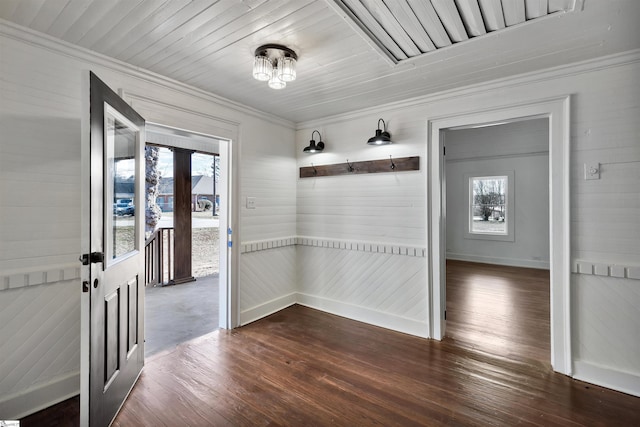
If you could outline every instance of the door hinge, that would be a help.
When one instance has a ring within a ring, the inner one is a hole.
[[[447,313],[445,309],[444,314],[444,319],[445,321],[447,317]]]
[[[443,146],[443,156],[446,156],[446,146]]]
[[[83,265],[88,265],[91,263],[100,263],[104,262],[104,254],[100,252],[94,252],[90,254],[84,254],[80,256],[79,260],[82,264]]]

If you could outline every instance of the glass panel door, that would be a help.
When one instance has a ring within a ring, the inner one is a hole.
[[[105,104],[105,169],[106,173],[105,192],[105,234],[107,267],[117,262],[140,250],[137,246],[137,215],[144,214],[135,209],[137,196],[136,192],[138,177],[135,157],[139,136],[139,129],[107,104]]]

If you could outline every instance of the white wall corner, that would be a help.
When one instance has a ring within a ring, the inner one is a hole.
[[[291,293],[245,310],[240,313],[240,327],[260,319],[284,309],[296,303],[296,293]]]

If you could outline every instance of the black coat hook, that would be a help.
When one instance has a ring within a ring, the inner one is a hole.
[[[393,170],[395,170],[396,166],[393,161],[392,158],[391,154],[389,157],[390,157],[390,168]]]
[[[353,164],[348,162],[350,161],[347,158],[346,160],[348,167],[349,172],[353,172],[354,170]]]

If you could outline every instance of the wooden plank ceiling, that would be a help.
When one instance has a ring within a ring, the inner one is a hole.
[[[583,0],[236,0],[0,0],[0,19],[4,20],[199,88],[297,123],[437,92],[462,86],[640,47],[634,16],[638,15],[640,1],[620,0],[613,7],[606,2],[590,2],[583,7]],[[277,92],[251,77],[254,49],[265,42],[283,44],[298,52],[298,79]]]
[[[557,12],[573,11],[575,4],[573,0],[524,0],[520,1],[506,0],[415,0],[333,0],[340,10],[344,12],[365,38],[369,38],[374,46],[394,63],[419,56],[431,51],[480,36]]]

